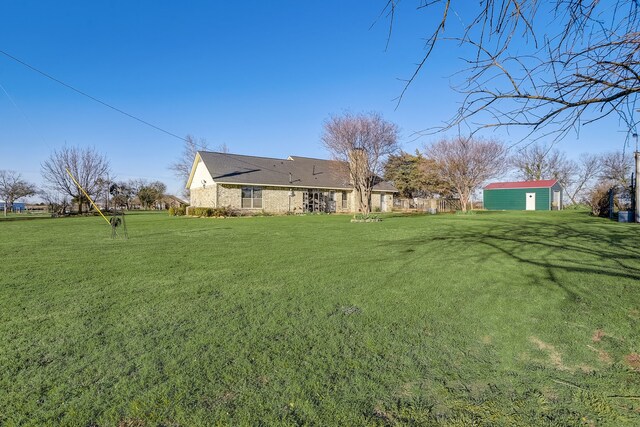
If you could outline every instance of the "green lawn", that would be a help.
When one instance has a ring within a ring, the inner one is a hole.
[[[216,219],[172,218],[162,214],[127,215],[130,240],[111,240],[109,228],[100,217],[50,219],[35,221],[0,221],[0,425],[141,426],[256,425],[559,425],[640,425],[640,226],[621,224],[575,212],[515,213],[390,217],[379,223],[351,224],[348,216],[267,217]]]
[[[38,211],[38,212],[19,213],[9,212],[5,215],[0,208],[0,221],[17,220],[22,220],[38,218],[38,219],[47,218],[51,218],[51,213]]]

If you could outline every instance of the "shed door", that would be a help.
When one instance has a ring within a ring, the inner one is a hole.
[[[560,191],[554,191],[553,194],[553,209],[558,210],[562,209],[561,202]]]
[[[526,210],[535,210],[535,199],[536,193],[526,193]]]
[[[386,212],[386,198],[385,193],[381,193],[380,196],[380,211],[382,212]]]

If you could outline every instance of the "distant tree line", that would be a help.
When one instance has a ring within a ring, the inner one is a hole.
[[[511,180],[534,180],[557,179],[564,189],[567,204],[582,204],[590,206],[595,214],[601,213],[603,194],[615,187],[622,194],[629,188],[632,167],[631,157],[619,152],[599,154],[582,154],[578,160],[572,160],[555,147],[538,143],[510,151],[498,140],[463,136],[439,139],[412,154],[399,150],[399,131],[396,125],[385,120],[378,113],[358,114],[347,113],[340,116],[332,116],[325,122],[321,139],[324,146],[345,170],[340,171],[354,188],[359,211],[366,213],[370,212],[369,202],[372,190],[380,177],[393,183],[402,197],[411,198],[441,197],[458,199],[463,212],[471,208],[473,195],[490,181],[511,176]]]
[[[58,150],[54,150],[41,166],[44,185],[39,189],[34,184],[24,180],[20,174],[14,171],[0,170],[0,199],[4,200],[4,212],[10,211],[17,200],[27,197],[37,195],[41,198],[53,213],[65,213],[73,206],[77,206],[78,214],[92,209],[89,198],[104,207],[131,209],[136,196],[142,208],[149,209],[160,203],[166,193],[166,185],[159,181],[149,181],[142,179],[124,181],[118,180],[111,173],[110,164],[106,156],[94,148],[70,147],[66,146]]]
[[[340,171],[355,188],[359,210],[367,214],[372,209],[369,202],[372,190],[381,178],[392,182],[404,198],[446,197],[459,199],[463,212],[472,207],[472,196],[489,181],[506,176],[521,180],[557,179],[562,185],[566,199],[565,204],[581,204],[590,206],[594,214],[601,214],[608,201],[609,190],[613,188],[620,194],[628,193],[631,183],[632,159],[621,152],[598,154],[583,153],[577,160],[572,160],[555,147],[539,143],[525,146],[510,153],[499,140],[470,137],[443,138],[411,154],[400,150],[398,126],[385,120],[377,113],[334,116],[325,121],[322,143],[345,170]],[[0,169],[0,196],[5,202],[5,213],[19,199],[37,194],[46,202],[52,212],[65,212],[74,204],[80,213],[91,209],[88,197],[109,207],[131,209],[137,197],[142,208],[149,209],[160,203],[166,193],[166,185],[159,181],[150,182],[142,179],[124,181],[113,178],[107,157],[93,148],[65,147],[52,152],[48,159],[42,163],[42,175],[46,185],[40,189],[23,179],[19,173]],[[169,167],[186,182],[197,151],[207,149],[207,142],[187,135],[182,156]],[[228,147],[224,145],[218,148],[226,153]],[[621,204],[619,196],[615,202]]]
[[[142,207],[146,209],[152,208],[156,203],[160,203],[166,192],[166,185],[159,181],[154,181],[150,182],[140,179],[135,180],[121,181],[115,182],[116,187],[116,191],[111,191],[112,197],[112,205],[119,208],[132,209],[136,196]]]
[[[92,209],[87,195],[93,200],[104,206],[127,209],[133,208],[137,197],[141,208],[148,209],[160,204],[166,194],[167,186],[159,181],[150,181],[142,179],[120,180],[113,176],[108,158],[94,148],[72,147],[65,146],[53,151],[41,165],[41,171],[44,183],[43,187],[38,189],[34,183],[26,182],[18,172],[7,170],[0,170],[0,199],[5,200],[4,211],[10,210],[16,201],[23,198],[36,195],[42,199],[52,213],[66,213],[74,205],[80,214]],[[168,167],[186,184],[197,151],[210,149],[205,139],[187,135],[184,140],[183,154]],[[215,148],[222,152],[228,152],[227,144],[222,144]],[[84,193],[73,180],[71,174],[84,190]],[[183,194],[188,197],[189,193],[186,189]]]
[[[4,170],[0,170],[0,196],[4,201],[3,211],[6,217],[7,212],[11,210],[16,200],[36,194],[37,191],[36,186],[24,180],[20,174],[14,171]]]
[[[600,154],[582,153],[577,160],[569,159],[565,153],[552,146],[539,143],[526,146],[509,154],[502,144],[496,141],[458,137],[453,139],[443,139],[425,148],[423,152],[417,151],[413,154],[401,152],[389,156],[384,166],[384,178],[394,183],[401,196],[407,198],[440,197],[454,197],[460,199],[463,210],[469,206],[469,196],[490,180],[502,176],[511,176],[516,180],[534,180],[557,179],[564,189],[565,203],[571,205],[585,205],[591,207],[595,214],[601,213],[602,201],[610,189],[615,189],[620,196],[630,189],[633,165],[631,156],[626,156],[620,151]]]

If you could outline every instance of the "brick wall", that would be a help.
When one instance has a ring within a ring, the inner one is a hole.
[[[222,184],[218,184],[217,199],[218,204],[217,207],[225,207],[229,206],[236,209],[241,209],[241,186],[235,186]]]
[[[218,206],[230,206],[235,209],[246,211],[262,211],[274,213],[285,213],[290,211],[293,213],[298,213],[302,212],[303,190],[294,189],[294,195],[289,199],[289,188],[275,187],[262,187],[262,208],[254,209],[243,209],[241,206],[241,190],[242,186],[223,184],[218,184]]]
[[[190,190],[190,205],[197,207],[216,207],[216,184],[211,184],[205,187],[196,188],[192,187]]]
[[[303,190],[297,189],[293,189],[294,196],[289,197],[290,189],[286,188],[268,187],[270,188],[263,188],[263,208],[266,212],[281,213],[285,213],[289,212],[296,213],[301,213],[303,210]]]
[[[218,184],[201,188],[192,188],[191,193],[191,206],[200,207],[224,207],[229,206],[235,209],[246,211],[263,211],[273,213],[303,213],[303,196],[305,189],[293,189],[294,195],[289,197],[290,188],[280,187],[262,187],[262,208],[256,209],[241,209],[241,185]],[[342,191],[335,191],[336,212],[343,213],[355,212],[358,208],[354,191],[347,191],[347,209],[342,209]],[[392,193],[386,193],[385,203],[387,207],[386,211],[391,211],[393,206],[393,197]],[[372,193],[372,209],[380,207],[380,193]]]

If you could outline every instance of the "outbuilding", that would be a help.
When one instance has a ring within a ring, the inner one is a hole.
[[[8,206],[9,212],[20,213],[22,213],[26,211],[26,207],[25,203],[21,202],[15,202],[10,206]],[[4,211],[5,207],[5,202],[0,202],[0,212]]]
[[[562,188],[557,180],[538,180],[536,181],[506,182],[500,182],[492,183],[486,186],[483,191],[483,196],[484,208],[488,210],[558,210],[562,209]]]

